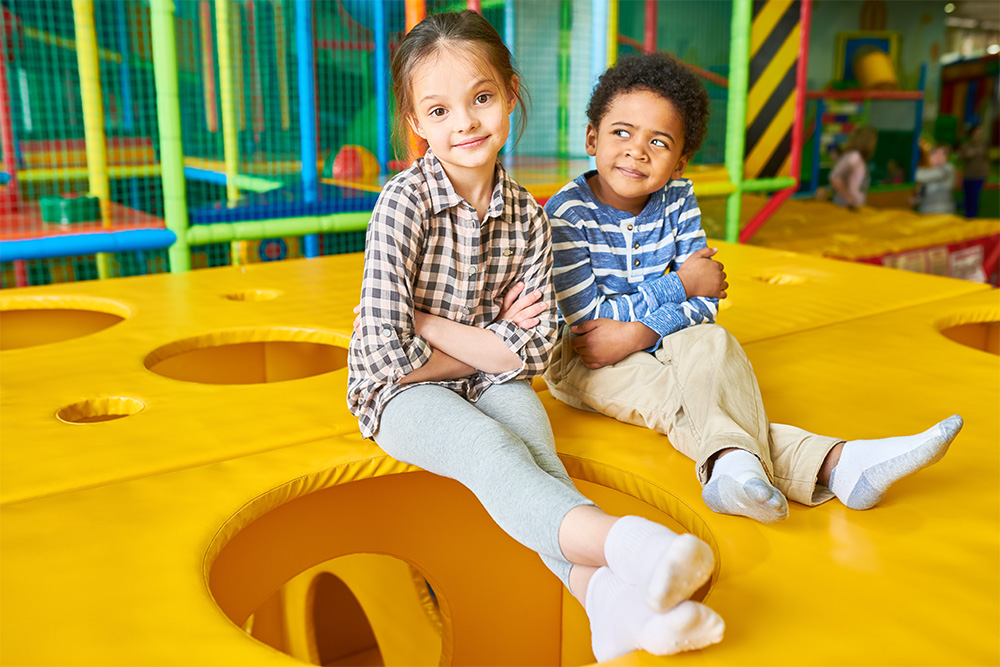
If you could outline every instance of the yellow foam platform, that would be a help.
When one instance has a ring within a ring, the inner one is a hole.
[[[399,464],[359,437],[344,404],[346,379],[342,353],[359,289],[361,259],[357,255],[0,292],[0,494],[0,665],[292,665],[320,655],[327,664],[547,664],[581,665],[592,661],[582,612],[530,552],[508,539],[461,486]],[[968,425],[942,463],[896,485],[879,508],[852,513],[835,501],[813,509],[792,505],[789,520],[773,526],[711,513],[703,504],[691,461],[675,452],[663,436],[569,408],[542,392],[563,460],[583,491],[612,512],[638,512],[704,537],[718,554],[717,569],[702,597],[728,621],[724,643],[699,652],[663,659],[630,654],[614,664],[789,665],[870,664],[998,664],[1000,557],[1000,460],[1000,364],[995,352],[1000,296],[982,285],[720,243],[733,287],[721,320],[745,343],[772,418],[842,438],[879,437],[920,430],[956,411]],[[331,559],[360,553],[387,554],[399,564],[384,577],[401,589],[397,605],[362,572]],[[345,632],[360,621],[347,610],[335,621],[317,610],[334,597],[364,609],[371,632]],[[339,629],[354,638],[339,648],[321,642]],[[326,593],[330,573],[352,593]],[[413,632],[413,653],[400,652],[407,642],[390,630]],[[438,598],[430,608],[419,584],[424,579]],[[404,570],[417,572],[417,585],[400,579]]]
[[[911,210],[900,208],[886,209],[867,207],[852,212],[831,203],[800,199],[790,199],[784,203],[754,236],[750,243],[795,252],[852,260],[871,258],[900,253],[916,249],[951,244],[1000,234],[1000,219],[968,219],[955,215],[923,215]],[[741,213],[742,224],[747,224],[767,201],[763,196],[744,195]]]

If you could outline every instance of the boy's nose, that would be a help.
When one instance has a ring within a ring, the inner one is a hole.
[[[642,161],[646,159],[647,155],[642,144],[634,143],[626,146],[626,155],[633,159]]]

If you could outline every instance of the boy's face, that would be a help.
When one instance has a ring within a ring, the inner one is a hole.
[[[597,175],[588,182],[601,203],[638,215],[643,209],[651,194],[657,191],[672,179],[681,177],[689,159],[684,153],[685,143],[682,118],[671,102],[650,91],[636,90],[619,95],[612,100],[598,128],[589,123],[587,130],[586,149],[589,155],[596,157]]]

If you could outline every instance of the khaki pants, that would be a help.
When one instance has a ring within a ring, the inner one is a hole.
[[[796,427],[768,423],[754,372],[739,343],[722,327],[713,324],[693,326],[667,336],[655,353],[636,352],[613,365],[589,371],[571,346],[573,336],[566,327],[554,350],[545,379],[553,396],[573,407],[599,412],[627,423],[647,427],[667,436],[676,449],[696,462],[696,472],[702,485],[708,482],[707,460],[720,450],[732,447],[748,450],[759,458],[773,485],[791,500],[813,506],[834,497],[830,491],[815,481],[828,451],[842,440],[812,434]]]

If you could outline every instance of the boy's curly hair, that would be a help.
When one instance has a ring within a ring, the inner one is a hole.
[[[671,102],[682,118],[684,134],[684,155],[689,157],[698,151],[706,134],[709,111],[708,93],[699,78],[673,58],[665,54],[652,53],[624,58],[600,76],[587,108],[587,119],[597,127],[615,98],[620,95],[639,90],[649,91]]]

